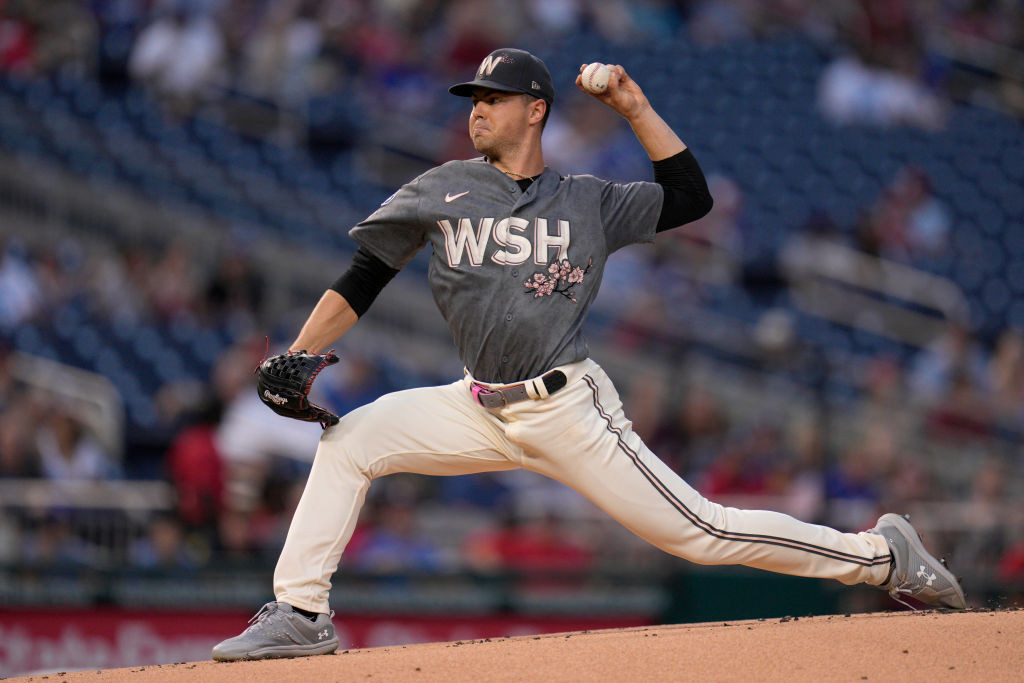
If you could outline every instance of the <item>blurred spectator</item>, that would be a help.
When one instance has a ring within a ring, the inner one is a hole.
[[[87,297],[96,313],[106,319],[126,321],[135,321],[147,313],[146,289],[139,277],[148,267],[147,259],[141,249],[128,245],[119,245],[118,250],[112,253],[104,251],[89,257],[83,267],[83,286],[82,295]]]
[[[257,316],[263,309],[265,293],[264,278],[248,259],[235,252],[230,252],[221,256],[214,271],[207,282],[200,307],[204,318],[214,325],[223,320],[239,336],[251,333],[255,325]]]
[[[94,480],[114,478],[119,474],[118,468],[101,448],[80,420],[70,412],[56,407],[51,410],[37,434],[36,443],[40,456],[43,475],[48,479],[60,481],[69,480]]]
[[[174,439],[167,453],[165,466],[176,493],[178,518],[189,527],[213,528],[225,505],[225,479],[222,460],[215,441],[216,428],[220,420],[222,409],[216,397],[209,397],[206,403],[197,410],[191,422],[181,429]]]
[[[919,54],[919,37],[913,3],[906,0],[858,0],[850,4],[850,9],[843,18],[846,38],[861,52],[870,54],[882,64],[892,68],[902,59],[908,59]]]
[[[933,475],[926,460],[919,454],[905,446],[893,461],[886,478],[882,499],[882,506],[888,509],[899,507],[905,508],[916,502],[926,502],[941,494],[942,488]]]
[[[480,474],[440,477],[437,482],[439,501],[447,505],[456,506],[463,505],[486,509],[499,509],[511,503],[511,490],[500,479],[492,473],[480,473]]]
[[[183,427],[183,423],[194,418],[194,412],[202,409],[202,404],[210,395],[210,386],[202,382],[188,377],[164,382],[156,389],[153,400],[156,416],[156,424],[151,428],[155,435],[169,443],[172,436]]]
[[[369,356],[354,350],[345,353],[338,364],[334,366],[328,376],[321,377],[318,389],[323,392],[323,404],[340,415],[344,415],[361,406],[372,402],[381,396],[394,390],[387,378],[383,368]]]
[[[307,464],[278,458],[270,468],[264,481],[259,504],[249,518],[250,536],[252,543],[261,556],[269,563],[275,562],[283,545],[295,510],[305,486],[309,471]]]
[[[215,567],[226,568],[251,568],[256,565],[260,557],[259,549],[253,537],[249,513],[228,510],[218,518],[218,527],[217,542],[213,550],[210,564]]]
[[[583,571],[590,566],[594,556],[591,548],[575,536],[562,519],[552,513],[532,520],[526,520],[510,511],[503,515],[498,526],[485,528],[471,535],[466,539],[463,549],[463,555],[467,566],[476,571],[488,573],[501,572],[564,572]]]
[[[941,401],[956,387],[964,391],[982,391],[987,382],[987,355],[970,330],[964,323],[950,321],[941,335],[930,343],[911,362],[908,382],[912,401],[920,405],[932,405]]]
[[[529,23],[545,34],[552,36],[561,35],[575,30],[582,21],[586,3],[582,0],[528,0],[524,3]]]
[[[35,45],[32,26],[26,17],[27,0],[4,0],[0,5],[0,71],[23,77],[31,75],[35,64]]]
[[[29,533],[23,534],[20,561],[29,566],[58,568],[64,570],[72,570],[98,566],[99,558],[95,548],[86,543],[74,533],[70,521],[65,516],[49,512],[37,525],[33,525]]]
[[[875,425],[867,437],[850,445],[840,454],[838,462],[827,470],[825,482],[826,495],[830,502],[829,516],[826,523],[841,529],[860,530],[868,528],[877,517],[877,508],[884,495],[888,472],[894,456],[892,438],[883,425]]]
[[[484,57],[499,47],[506,44],[518,34],[522,26],[522,8],[519,3],[499,3],[494,0],[457,0],[446,4],[441,23],[441,33],[438,37],[440,68],[446,78],[460,76],[476,69]]]
[[[819,82],[818,105],[823,115],[834,123],[842,125],[863,124],[887,127],[900,126],[912,126],[930,130],[940,129],[945,125],[947,114],[944,100],[910,76],[887,70],[850,54],[834,60],[824,71]]]
[[[931,436],[952,442],[978,441],[983,440],[991,434],[995,426],[989,405],[982,395],[963,372],[957,372],[953,377],[948,391],[929,409],[926,419],[926,426]]]
[[[719,399],[705,387],[691,386],[679,399],[671,401],[651,439],[645,442],[663,461],[684,478],[691,478],[704,470],[715,461],[724,448],[729,431],[729,420]]]
[[[1021,534],[1006,550],[1000,558],[997,564],[997,579],[1005,585],[1012,587],[1008,592],[1013,596],[1024,595],[1024,534]]]
[[[996,346],[988,365],[988,383],[991,389],[991,399],[995,418],[1019,433],[1024,431],[1024,334],[1020,329],[1008,328],[999,335]]]
[[[205,94],[206,88],[222,78],[221,70],[225,56],[224,40],[217,25],[209,15],[202,11],[188,12],[185,3],[175,5],[169,12],[157,15],[139,34],[132,49],[129,64],[130,76],[148,87],[175,112],[181,114],[189,114]]]
[[[0,4],[0,71],[8,71],[21,76],[47,75],[65,67],[75,68],[80,74],[88,71],[94,58],[97,38],[97,28],[95,16],[81,0],[49,0],[45,2],[30,0],[2,0]]]
[[[1006,523],[1012,519],[1008,505],[1013,499],[1008,483],[1010,474],[1007,464],[996,458],[987,458],[981,462],[974,472],[966,499],[957,520],[966,530],[956,543],[950,560],[951,566],[979,566],[993,568],[999,567],[1001,559],[1007,550],[1008,532],[1012,533],[1013,525]]]
[[[586,97],[570,93],[566,98],[566,102],[553,110],[544,132],[545,145],[545,161],[553,168],[564,171],[596,173],[598,158],[603,152],[605,138],[616,133],[621,124],[619,115],[594,106]]]
[[[42,476],[42,469],[37,452],[33,443],[33,426],[30,418],[31,412],[24,406],[13,406],[5,408],[0,403],[0,478],[37,478]]]
[[[697,45],[712,45],[743,40],[752,37],[752,29],[749,22],[748,7],[745,3],[733,1],[729,2],[720,2],[712,0],[702,0],[694,4],[688,24],[690,37]]]
[[[754,427],[725,446],[716,458],[708,465],[701,478],[698,487],[702,494],[711,499],[729,494],[754,495],[777,495],[784,483],[778,476],[783,472],[786,458],[779,429],[774,424],[761,424]]]
[[[12,566],[20,561],[20,552],[22,544],[22,529],[14,515],[0,513],[0,565]]]
[[[779,467],[780,490],[788,513],[800,519],[808,521],[823,521],[827,503],[824,471],[827,465],[826,437],[819,422],[811,419],[795,419],[787,426],[786,443],[785,448],[789,456],[788,460]]]
[[[34,314],[41,303],[42,297],[38,281],[29,262],[29,256],[24,245],[14,240],[0,240],[0,330],[15,328]]]
[[[933,195],[929,178],[921,169],[909,166],[901,169],[894,179],[884,190],[869,215],[870,241],[877,246],[879,255],[897,260],[911,262],[943,253],[947,249],[951,221],[948,210]]]
[[[671,40],[676,38],[683,23],[682,10],[689,11],[682,6],[690,3],[683,3],[667,0],[641,0],[630,2],[622,2],[619,7],[627,13],[628,20],[636,35],[625,38],[635,40],[646,38],[652,40]],[[617,40],[624,40],[621,34]]]
[[[661,372],[633,373],[624,389],[622,399],[625,413],[632,423],[632,429],[646,444],[650,445],[650,441],[661,422],[663,407],[666,400],[667,389]]]
[[[12,409],[20,400],[18,393],[21,384],[16,380],[12,371],[13,359],[13,349],[10,343],[4,338],[0,336],[0,415],[4,414],[8,409]]]
[[[649,177],[651,173],[650,160],[636,142],[635,137],[622,117],[603,107],[595,107],[588,97],[576,92],[568,92],[564,106],[555,106],[544,134],[546,142],[545,159],[549,166],[562,172],[587,173],[621,182]]]
[[[891,356],[880,354],[867,359],[863,372],[859,373],[861,384],[859,388],[862,398],[859,408],[859,415],[851,416],[853,422],[862,430],[868,429],[870,425],[879,424],[887,425],[899,433],[910,433],[915,430],[920,418],[907,404],[907,394],[905,365]]]
[[[427,539],[418,534],[415,523],[415,510],[412,505],[401,503],[385,503],[375,512],[373,525],[364,531],[358,547],[350,547],[346,554],[345,565],[356,570],[381,574],[395,574],[439,571],[442,567],[442,557],[438,549]]]
[[[42,74],[54,73],[60,69],[69,69],[81,75],[91,73],[95,62],[98,37],[97,19],[82,0],[47,0],[47,2],[31,3],[34,35],[33,65],[36,72]]]
[[[243,90],[290,106],[300,105],[308,96],[311,90],[311,67],[321,48],[323,36],[315,15],[315,4],[306,0],[288,0],[269,4],[262,21],[244,47],[241,82]]]
[[[245,390],[236,393],[225,407],[224,417],[217,428],[215,444],[224,461],[227,491],[227,506],[239,510],[252,510],[257,503],[269,465],[274,458],[283,457],[302,462],[312,462],[322,430],[319,424],[296,421],[267,414],[267,409],[255,392],[247,386]],[[259,361],[259,357],[250,365],[245,363],[245,377],[251,378],[252,369]]]
[[[195,264],[196,255],[190,246],[182,242],[175,242],[164,249],[158,260],[152,264],[146,278],[148,300],[150,310],[162,317],[171,318],[180,313],[194,309],[198,296],[197,292],[198,274]]]
[[[185,545],[185,537],[181,522],[174,515],[156,515],[150,521],[145,535],[133,542],[129,550],[129,561],[132,568],[137,569],[169,571],[191,570],[197,568],[197,564]]]

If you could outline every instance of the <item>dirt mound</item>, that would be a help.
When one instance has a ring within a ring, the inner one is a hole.
[[[664,680],[871,680],[1018,680],[1024,668],[1024,610],[948,612],[931,611],[802,617],[663,626],[399,646],[343,651],[331,656],[233,663],[200,662],[122,669],[31,676],[10,681],[88,681],[92,683],[198,680],[221,681],[407,681],[424,682]]]

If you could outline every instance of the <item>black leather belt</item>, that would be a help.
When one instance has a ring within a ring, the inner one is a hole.
[[[500,408],[512,403],[529,399],[538,400],[545,397],[535,386],[538,380],[543,383],[547,395],[551,395],[564,388],[567,382],[567,376],[560,370],[553,370],[546,373],[536,380],[528,380],[524,382],[494,388],[474,382],[471,390],[474,397],[481,405],[487,408]],[[527,384],[534,384],[534,390],[532,396],[528,388]]]

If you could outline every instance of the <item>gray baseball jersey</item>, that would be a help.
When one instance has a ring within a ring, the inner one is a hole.
[[[448,162],[417,177],[384,202],[379,209],[349,232],[353,239],[395,270],[404,267],[427,242],[434,248],[429,269],[430,288],[468,371],[480,381],[508,383],[536,376],[553,367],[585,359],[589,353],[580,328],[599,287],[608,255],[631,243],[653,241],[663,196],[662,186],[647,182],[618,184],[588,175],[562,176],[548,168],[524,193],[515,181],[482,159]]]

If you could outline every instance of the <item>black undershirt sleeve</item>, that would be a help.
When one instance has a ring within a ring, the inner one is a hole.
[[[382,290],[399,271],[391,268],[363,247],[359,247],[348,270],[329,287],[345,298],[358,317],[362,317]]]
[[[664,198],[656,232],[661,232],[701,218],[709,212],[713,203],[704,175],[696,159],[688,148],[679,153],[662,160],[652,162],[654,173],[654,180],[664,188]]]

